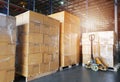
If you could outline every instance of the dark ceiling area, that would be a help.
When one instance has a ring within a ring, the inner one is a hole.
[[[10,0],[10,15],[16,16],[14,15],[16,15],[24,12],[28,10],[33,10],[33,11],[41,13],[47,15],[62,11],[64,10],[73,14],[79,17],[80,17],[81,21],[81,27],[83,27],[83,28],[87,26],[88,27],[90,27],[88,28],[87,28],[89,31],[89,28],[91,29],[91,28],[95,30],[96,27],[99,30],[103,30],[101,29],[107,30],[108,26],[109,28],[109,30],[113,30],[114,24],[114,0]],[[4,2],[7,0],[0,0],[0,10],[6,6],[8,4]],[[119,14],[118,12],[119,22],[120,20],[120,8],[119,10],[120,4],[120,0],[116,0],[118,1],[118,10]],[[91,23],[89,26],[87,24],[88,22]],[[87,30],[84,30],[86,31],[87,31]]]
[[[92,14],[96,14],[103,13],[105,14],[105,11],[109,11],[106,14],[110,12],[111,9],[111,12],[114,8],[114,0],[15,0],[10,0],[11,6],[9,7],[13,7],[9,9],[14,11],[15,9],[17,13],[18,12],[20,11],[18,11],[12,6],[16,5],[18,5],[16,6],[20,8],[20,7],[24,10],[33,10],[33,5],[34,1],[35,1],[35,10],[33,11],[39,12],[46,15],[57,12],[65,10],[78,16],[85,16],[87,11],[89,15],[92,11]],[[2,8],[2,6],[5,7],[3,3],[1,3],[7,1],[5,0],[0,0],[0,6],[1,4],[0,8]],[[120,5],[120,0],[118,0],[118,4]]]

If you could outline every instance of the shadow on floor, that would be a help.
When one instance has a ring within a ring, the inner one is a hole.
[[[78,67],[74,67],[70,69],[66,69],[62,71],[60,71],[56,73],[46,76],[30,81],[31,82],[120,82],[120,71],[116,72],[104,71],[98,71],[96,72],[89,69],[87,69],[81,66],[76,66]],[[25,82],[21,80],[22,81],[18,80],[20,81],[14,81],[17,82]]]

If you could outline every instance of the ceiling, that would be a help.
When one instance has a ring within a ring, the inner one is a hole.
[[[97,28],[99,30],[107,30],[109,26],[109,30],[113,30],[114,24],[114,0],[35,0],[35,7],[34,11],[47,15],[61,11],[63,11],[64,10],[69,12],[77,16],[81,19],[81,27],[86,28],[88,28],[82,31],[86,31],[88,30],[91,29],[91,30]],[[12,15],[16,15],[26,11],[29,9],[29,10],[33,10],[33,6],[34,0],[10,0],[10,14]],[[0,5],[4,5],[1,7],[0,8],[3,8],[5,4],[1,3],[6,0],[3,0],[2,1],[1,1],[0,0]],[[22,2],[26,2],[24,3],[24,7],[23,9],[23,5],[19,4]],[[118,0],[118,6],[120,6],[120,0]],[[119,11],[119,21],[120,19],[120,9],[118,9]],[[87,23],[89,22],[90,24],[88,25]],[[14,6],[17,5],[19,6]],[[94,27],[96,28],[93,28]]]

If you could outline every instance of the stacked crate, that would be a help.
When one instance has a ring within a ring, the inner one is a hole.
[[[18,37],[17,54],[17,59],[16,63],[17,73],[26,77],[33,77],[37,75],[42,75],[49,72],[56,71],[59,67],[59,29],[60,23],[58,21],[48,17],[31,11],[28,11],[24,13],[17,16],[16,16],[18,31]]]
[[[73,64],[78,64],[80,61],[80,32],[81,34],[80,25],[80,19],[77,17],[65,11],[61,11],[63,12],[56,13],[48,16],[51,17],[60,21],[61,22],[60,35],[60,61],[61,67],[69,66]]]
[[[82,47],[83,61],[83,65],[88,63],[89,60],[90,62],[91,54],[91,44],[89,39],[89,35],[94,34],[95,36],[95,38],[93,42],[93,52],[94,58],[96,57],[100,57],[105,65],[109,67],[114,67],[114,66],[116,63],[117,57],[115,56],[117,56],[116,52],[115,43],[115,38],[116,40],[115,36],[116,38],[114,31],[101,31],[103,32],[98,32],[84,33],[82,35]]]
[[[6,16],[0,15],[0,20],[1,18],[0,25],[0,82],[12,82],[14,80],[15,64],[15,51],[16,43],[15,45],[16,41],[16,25],[15,21],[16,22],[15,18],[10,16]]]

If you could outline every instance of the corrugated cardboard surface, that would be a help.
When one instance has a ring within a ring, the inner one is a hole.
[[[17,73],[26,77],[36,76],[37,75],[41,75],[48,72],[57,70],[59,68],[59,31],[60,23],[58,21],[43,15],[30,11],[29,11],[17,16],[16,17],[18,28],[18,37],[17,54],[17,65],[16,63],[17,69],[18,67]],[[21,15],[23,19],[20,20],[20,19]],[[57,59],[58,61],[53,61]],[[54,54],[56,55],[58,56],[54,56]],[[22,22],[22,23],[20,22],[21,20]]]
[[[8,68],[10,69],[5,70],[7,69],[3,70],[0,70],[0,82],[12,82],[14,80],[15,68]]]
[[[15,20],[16,21],[14,17],[8,16],[1,16],[0,14],[0,21],[1,19],[0,24],[0,82],[10,82],[14,80],[15,64],[15,51],[16,49],[15,50],[16,46],[16,26],[15,22],[16,24]]]
[[[50,16],[50,17],[60,21],[61,22],[60,35],[60,57],[61,63],[60,61],[61,67],[63,67],[68,66],[74,64],[76,64],[80,62],[80,35],[81,31],[80,26],[80,19],[77,17],[67,12],[63,11],[58,13],[56,13],[48,16]]]
[[[114,31],[102,31],[104,32],[99,32],[85,33],[82,34],[82,48],[83,60],[83,64],[87,64],[88,62],[89,60],[90,62],[91,52],[91,44],[89,39],[89,35],[92,34],[96,35],[95,36],[95,38],[93,42],[93,53],[94,57],[100,57],[105,64],[106,66],[110,67],[114,67],[115,63],[114,60],[115,62],[115,54],[116,56],[115,51],[115,36]]]

